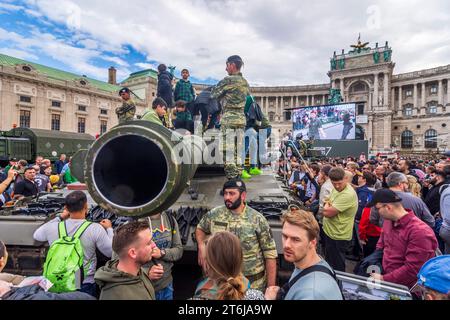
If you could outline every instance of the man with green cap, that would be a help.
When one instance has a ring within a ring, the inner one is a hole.
[[[243,162],[241,158],[241,149],[243,146],[243,134],[246,124],[246,118],[244,113],[244,109],[247,95],[249,95],[249,84],[243,77],[240,71],[243,64],[242,58],[237,55],[233,55],[228,58],[226,62],[226,70],[229,75],[219,82],[211,91],[211,98],[219,100],[222,106],[223,113],[221,118],[222,148],[225,160],[224,165],[225,173],[228,179],[235,179],[241,177],[243,166]],[[233,138],[228,140],[233,140],[233,143],[227,143],[227,130],[229,134],[236,134],[237,138],[236,145]],[[227,154],[232,155],[232,161],[227,158]]]
[[[276,262],[277,254],[276,245],[269,224],[262,214],[246,205],[246,187],[244,181],[232,179],[225,182],[223,189],[224,205],[214,208],[204,215],[197,227],[195,235],[198,245],[198,261],[201,266],[204,266],[205,252],[205,241],[208,236],[220,231],[228,231],[233,233],[240,239],[243,251],[244,261],[243,274],[251,282],[251,288],[265,292],[266,287],[275,285],[276,279]]]
[[[136,112],[136,107],[135,102],[131,99],[130,95],[130,91],[131,92],[129,88],[124,87],[119,91],[119,95],[122,99],[122,106],[117,108],[116,109],[115,111],[118,117],[119,123],[120,124],[124,122],[129,120],[133,120]]]

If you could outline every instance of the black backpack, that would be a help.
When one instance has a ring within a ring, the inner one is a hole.
[[[263,115],[260,107],[256,101],[254,100],[253,100],[248,111],[248,115],[247,116],[249,120],[251,120],[261,122],[263,119]]]
[[[292,286],[301,278],[313,272],[322,272],[327,274],[331,276],[336,282],[337,283],[341,293],[343,300],[345,300],[345,298],[343,294],[342,293],[342,284],[340,280],[338,280],[335,272],[324,266],[320,265],[314,265],[310,267],[303,270],[290,281],[283,286],[283,287],[279,289],[277,296],[277,300],[284,300],[284,299]]]

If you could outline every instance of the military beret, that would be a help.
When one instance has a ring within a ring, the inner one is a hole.
[[[122,88],[119,92],[119,96],[123,93],[130,93],[130,89],[126,87]]]
[[[243,61],[241,57],[237,55],[235,55],[228,57],[228,58],[226,62],[229,63],[239,62],[243,64]]]
[[[246,191],[246,187],[245,183],[241,180],[235,179],[230,180],[226,181],[223,187],[223,191],[227,190],[225,189],[236,188],[238,189],[242,192]]]

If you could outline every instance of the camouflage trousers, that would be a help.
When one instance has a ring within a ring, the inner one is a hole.
[[[244,147],[244,127],[228,126],[221,125],[221,148],[223,153],[224,159],[224,169],[227,179],[235,179],[240,178],[243,170],[243,166],[242,151]]]

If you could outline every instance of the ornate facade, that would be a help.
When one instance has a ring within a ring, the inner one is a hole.
[[[251,87],[252,93],[272,123],[274,130],[284,133],[292,129],[290,108],[327,104],[330,88],[340,89],[344,102],[357,102],[357,134],[359,139],[368,140],[371,151],[406,151],[433,152],[450,148],[450,139],[448,128],[450,121],[450,65],[402,74],[394,74],[395,63],[391,60],[392,50],[387,43],[381,48],[377,43],[373,49],[360,42],[351,51],[338,55],[334,53],[330,61],[329,83],[312,85],[292,86]],[[121,103],[117,93],[119,88],[115,83],[115,71],[112,67],[109,72],[109,83],[106,83],[20,60],[0,54],[0,122],[1,130],[10,129],[13,124],[30,126],[38,128],[78,132],[83,125],[86,132],[94,135],[118,123],[113,110]],[[130,75],[121,85],[130,87],[138,98],[138,113],[142,115],[143,109],[156,97],[157,72],[153,70],[143,70]],[[205,85],[195,85],[197,92],[203,89]]]

